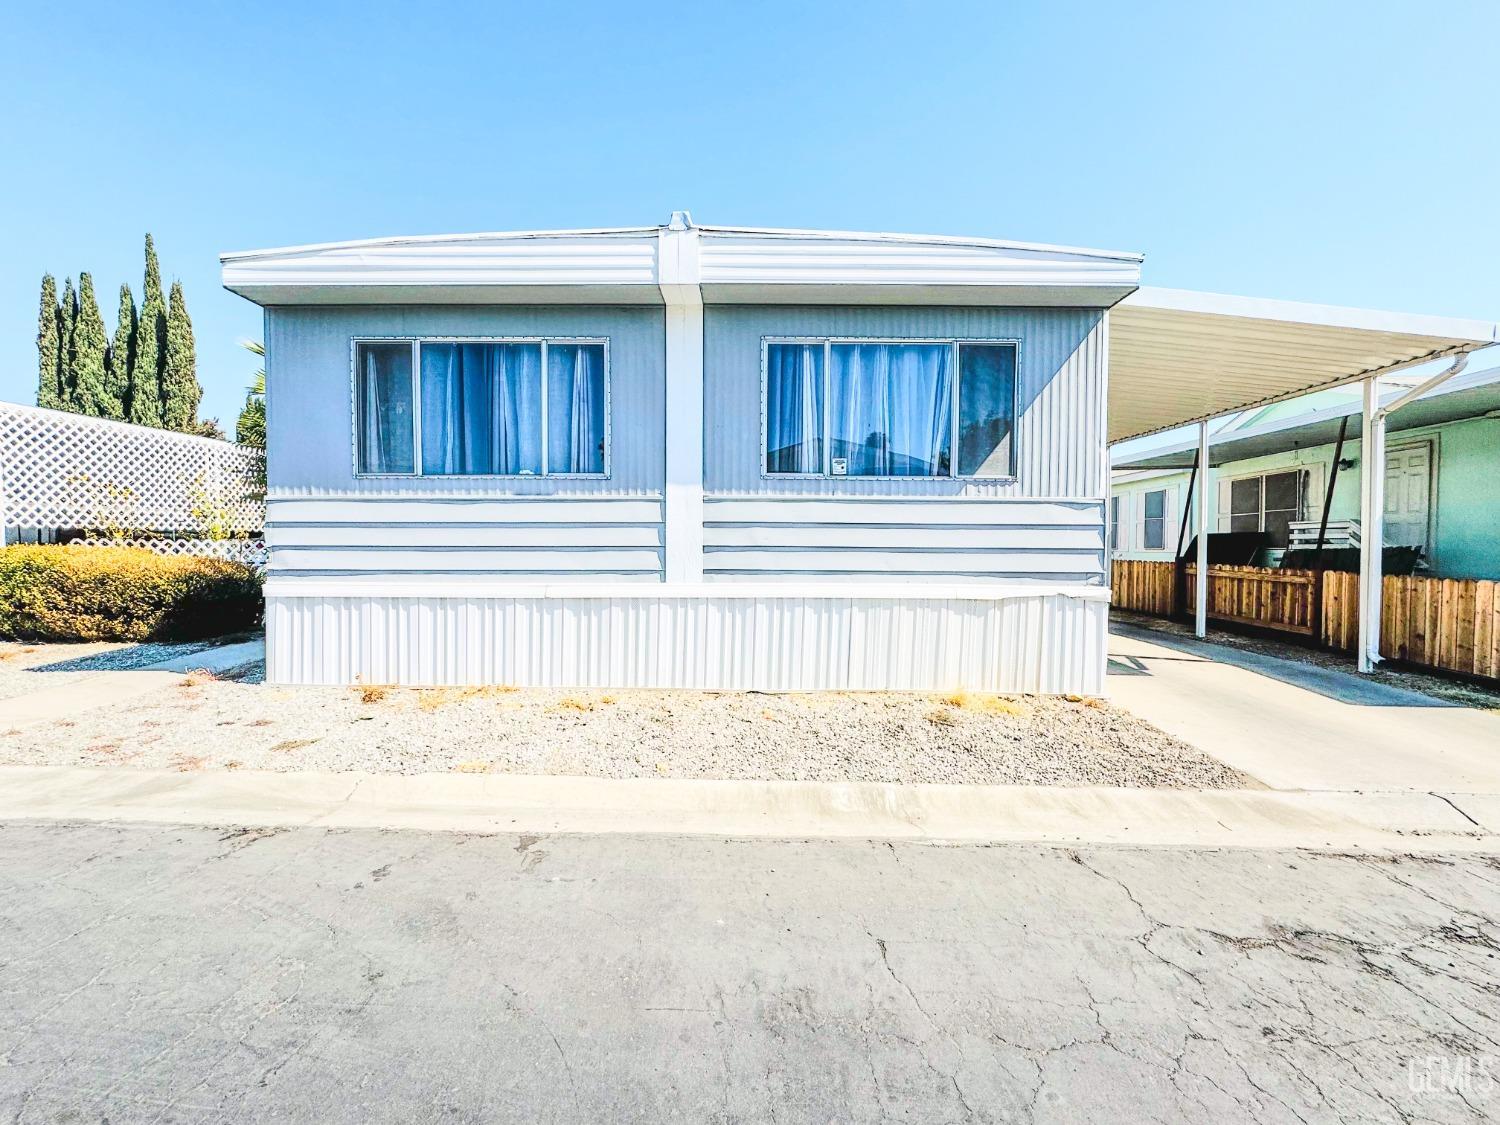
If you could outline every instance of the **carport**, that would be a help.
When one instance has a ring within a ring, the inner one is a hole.
[[[1385,434],[1387,416],[1461,372],[1469,353],[1500,341],[1500,327],[1492,322],[1376,311],[1168,289],[1141,288],[1127,297],[1111,312],[1108,439],[1111,444],[1197,423],[1198,448],[1192,500],[1197,538],[1195,624],[1198,637],[1206,634],[1208,579],[1207,541],[1209,529],[1206,481],[1212,422],[1217,418],[1335,386],[1362,382],[1361,539],[1358,664],[1366,672],[1378,663],[1382,594]],[[1449,361],[1410,391],[1382,405],[1381,378],[1397,370]]]

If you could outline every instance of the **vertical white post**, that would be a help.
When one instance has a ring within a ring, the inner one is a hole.
[[[703,570],[703,311],[700,285],[698,235],[687,212],[674,212],[669,226],[659,233],[658,280],[665,304],[665,465],[664,520],[665,550],[664,581],[668,583],[701,583]]]
[[[1195,635],[1200,638],[1206,637],[1208,582],[1208,534],[1209,530],[1207,481],[1209,473],[1209,422],[1205,420],[1199,423],[1199,470],[1197,474],[1194,501],[1196,509],[1197,538],[1195,600]]]
[[[1383,606],[1383,525],[1385,469],[1385,418],[1380,409],[1380,378],[1374,375],[1364,381],[1360,466],[1361,470],[1361,530],[1358,671],[1369,673],[1381,661],[1380,641]]]

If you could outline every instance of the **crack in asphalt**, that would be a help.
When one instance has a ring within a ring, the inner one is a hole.
[[[376,1060],[406,1057],[388,1028],[417,1028],[461,1117],[484,1119],[493,1076],[471,1085],[435,1027],[465,1027],[456,1044],[498,1016],[525,1066],[506,1071],[509,1095],[549,1073],[564,1116],[641,1114],[644,1105],[715,1121],[824,1119],[1049,1122],[1087,1117],[1118,1103],[1118,1121],[1483,1121],[1495,1105],[1461,1087],[1425,1103],[1410,1097],[1403,1068],[1411,1058],[1500,1055],[1500,933],[1496,859],[1130,849],[724,842],[548,837],[459,837],[389,832],[12,826],[0,836],[0,901],[26,904],[0,917],[0,1101],[20,1123],[71,1113],[164,1121],[213,1113],[243,1119],[274,1116],[319,1073],[404,1074]],[[101,1062],[103,1044],[128,1046],[129,1066]],[[562,1069],[532,1065],[549,1040]],[[604,1083],[594,1052],[608,1044],[611,1080]],[[411,1023],[440,995],[436,1024]],[[1239,880],[1244,893],[1215,896],[1223,879]],[[648,1088],[667,1102],[621,1102]],[[545,854],[549,879],[530,873]]]

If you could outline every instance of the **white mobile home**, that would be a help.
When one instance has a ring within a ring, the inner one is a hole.
[[[695,226],[680,212],[665,227],[387,239],[225,255],[225,286],[265,307],[268,368],[268,675],[279,683],[477,683],[787,689],[936,688],[1099,693],[1103,686],[1107,606],[1107,440],[1194,418],[1201,409],[1154,390],[1153,307],[1140,306],[1148,327],[1116,374],[1128,390],[1118,427],[1107,421],[1111,309],[1138,288],[1140,255],[982,240]],[[1392,364],[1478,345],[1432,332],[1384,340]],[[1235,380],[1198,383],[1210,406],[1241,406],[1256,397]],[[1325,375],[1300,367],[1252,389],[1270,398]],[[1352,353],[1337,379],[1369,371]]]

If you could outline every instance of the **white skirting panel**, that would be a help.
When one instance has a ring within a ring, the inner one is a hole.
[[[1064,593],[1017,587],[1009,594],[974,594],[948,587],[930,597],[804,594],[703,591],[633,590],[580,596],[558,587],[503,594],[267,593],[268,679],[281,684],[511,685],[516,686],[746,690],[971,690],[991,692],[1103,694],[1106,656],[1107,591],[1087,587]]]

